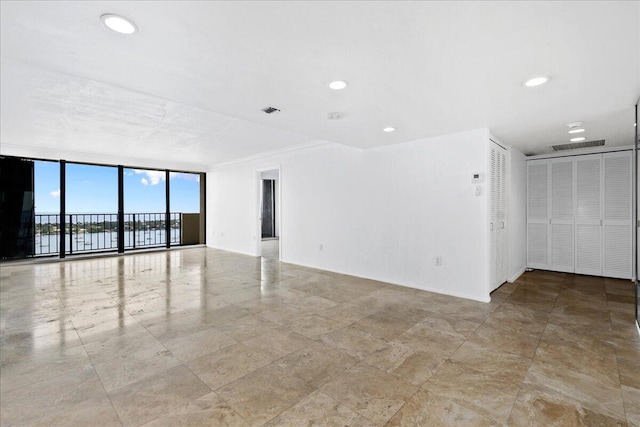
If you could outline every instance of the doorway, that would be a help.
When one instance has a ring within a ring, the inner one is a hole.
[[[280,260],[280,173],[279,168],[269,168],[271,169],[258,171],[259,179],[260,198],[259,209],[259,231],[258,236],[260,236],[258,248],[258,253],[262,258]]]
[[[262,239],[272,239],[277,237],[276,232],[276,209],[275,202],[276,198],[275,191],[276,179],[262,179],[262,192],[261,215],[261,235]]]

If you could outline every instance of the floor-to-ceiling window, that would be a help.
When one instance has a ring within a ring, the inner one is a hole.
[[[66,163],[66,189],[65,193],[66,211],[66,225],[65,248],[67,254],[95,251],[107,251],[117,249],[118,245],[118,171],[117,167],[70,163]]]
[[[199,173],[71,162],[27,159],[0,155],[0,214],[3,218],[0,233],[0,259],[20,259],[37,256],[56,256],[64,257],[77,254],[110,251],[124,252],[128,250],[204,243],[204,174]]]
[[[60,166],[59,162],[51,161],[37,161],[33,161],[34,169],[34,203],[35,213],[34,217],[35,227],[34,252],[34,256],[45,255],[54,255],[59,253],[60,245],[60,199],[61,195],[60,180]]]
[[[194,244],[202,242],[202,223],[204,220],[201,210],[200,196],[201,192],[200,181],[200,174],[180,172],[172,172],[170,175],[170,205],[172,214],[171,241],[177,241],[184,245]]]
[[[165,246],[167,242],[166,229],[166,171],[161,170],[124,168],[124,200],[125,216],[124,220],[125,232],[125,249],[136,248]],[[170,237],[169,243],[173,245],[179,244],[179,240],[173,242]]]

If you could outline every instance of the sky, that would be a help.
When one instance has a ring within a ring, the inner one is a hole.
[[[66,170],[66,213],[117,213],[117,184],[117,167],[109,167],[67,163]],[[134,169],[124,168],[124,191],[125,213],[165,213],[165,172],[145,169]],[[34,161],[35,214],[58,213],[60,200],[59,162]],[[171,212],[199,213],[199,174],[193,174],[172,172],[170,176],[171,203]]]

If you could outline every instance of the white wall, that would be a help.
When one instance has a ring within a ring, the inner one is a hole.
[[[483,301],[489,301],[488,246],[488,189],[476,197],[471,179],[474,172],[486,173],[488,168],[489,134],[487,128],[366,150],[329,143],[297,151],[215,167],[209,172],[207,191],[207,241],[210,246],[256,256],[259,208],[257,170],[276,165],[280,166],[281,222],[281,259],[285,261]],[[442,256],[442,266],[435,266],[435,256]]]
[[[515,148],[508,147],[509,157],[508,206],[508,278],[509,282],[513,282],[525,271],[527,262],[526,253],[527,228],[526,223],[527,183],[526,156]]]

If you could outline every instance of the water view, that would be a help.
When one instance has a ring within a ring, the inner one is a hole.
[[[74,253],[94,251],[117,250],[118,246],[118,227],[117,214],[66,214],[65,241],[66,253]],[[124,247],[128,249],[162,246],[167,243],[165,213],[137,213],[135,214],[125,214],[124,223]],[[53,214],[40,214],[35,216],[35,228],[34,255],[59,254],[60,246],[60,216]],[[172,245],[180,244],[181,228],[181,213],[171,213],[169,223],[170,229],[169,240]]]
[[[65,246],[68,253],[73,253],[108,250],[117,250],[118,245],[117,238],[117,232],[111,231],[109,232],[87,233],[81,233],[71,236],[65,234]],[[125,231],[124,238],[125,244],[125,248],[129,249],[162,246],[166,245],[166,232],[163,230],[154,230],[150,231]],[[35,255],[55,254],[59,252],[59,243],[60,239],[59,234],[35,234]],[[172,229],[170,235],[170,243],[174,245],[180,244],[180,229]]]

